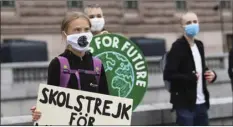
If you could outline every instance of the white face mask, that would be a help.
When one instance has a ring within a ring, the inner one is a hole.
[[[90,19],[91,24],[92,26],[91,27],[91,31],[100,31],[104,28],[105,22],[104,18],[95,18],[97,17]]]
[[[90,44],[91,41],[93,36],[91,32],[87,32],[85,33],[81,33],[68,35],[67,38],[67,44],[71,45],[72,47],[73,48],[78,51],[82,52],[86,52],[89,48]]]

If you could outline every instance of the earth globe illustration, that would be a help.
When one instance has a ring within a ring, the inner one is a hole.
[[[124,56],[116,52],[107,51],[97,55],[97,57],[104,61],[103,65],[105,69],[106,75],[111,75],[113,76],[108,76],[112,78],[108,78],[108,83],[110,83],[112,88],[112,90],[111,92],[115,95],[122,97],[127,97],[130,93],[133,88],[134,80],[135,76],[133,72],[134,72],[133,67],[129,60]]]

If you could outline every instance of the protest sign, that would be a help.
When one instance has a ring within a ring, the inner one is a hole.
[[[79,125],[83,126],[100,125],[130,125],[131,121],[132,109],[132,99],[123,98],[112,96],[77,90],[48,85],[44,84],[40,84],[38,94],[37,104],[37,108],[41,113],[41,118],[33,124],[37,126],[42,125]]]
[[[148,83],[148,71],[146,62],[143,54],[138,46],[130,40],[121,35],[115,34],[104,34],[100,35],[94,36],[91,42],[90,46],[90,50],[93,55],[101,59],[104,66],[107,78],[109,90],[111,95],[133,99],[133,111],[137,107],[143,98],[147,89]]]

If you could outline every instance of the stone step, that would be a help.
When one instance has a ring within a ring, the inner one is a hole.
[[[101,8],[119,8],[117,9],[122,8],[121,4],[118,4],[122,2],[123,1],[115,0],[110,0],[112,1],[106,0],[93,0],[95,1],[91,0],[85,0],[86,4],[88,5],[97,4],[97,2],[99,6],[100,4]]]
[[[168,103],[152,103],[150,104],[140,105],[134,112],[132,116],[132,125],[138,125],[136,126],[143,125],[167,125],[174,124],[175,122],[176,117],[175,116],[175,112],[171,112],[172,105]],[[210,99],[210,104],[211,104],[210,108],[208,112],[209,118],[210,121],[214,121],[217,119],[226,119],[230,118],[230,122],[229,120],[226,124],[229,125],[233,125],[233,121],[232,96],[231,97],[213,98]],[[212,125],[218,125],[220,124],[218,123],[213,123]],[[221,124],[219,125],[224,125],[225,124]]]
[[[63,0],[45,1],[47,2],[43,1],[33,0],[32,1],[24,0],[19,0],[21,1],[16,1],[18,2],[20,7],[22,8],[33,7],[35,8],[44,7],[50,8],[51,7],[63,8],[67,7],[67,2]]]
[[[175,6],[174,2],[168,1],[156,1],[152,0],[150,1],[146,1],[140,2],[140,6],[143,8],[152,10],[156,10],[163,9],[163,10],[175,8]]]
[[[142,104],[158,103],[165,102],[169,102],[170,100],[170,94],[165,88],[157,89],[151,89],[149,88],[145,94],[143,99],[141,103]],[[232,96],[232,92],[230,83],[225,83],[227,84],[212,84],[208,85],[208,88],[210,95],[211,98],[216,98],[227,97]]]
[[[220,22],[220,19],[218,15],[212,16],[211,17],[211,18],[206,17],[207,15],[206,16],[202,16],[199,18],[199,22],[202,23],[216,23]]]
[[[67,9],[65,8],[59,8],[49,7],[51,8],[43,7],[38,8],[32,7],[29,7],[25,8],[21,8],[20,11],[20,17],[21,15],[23,19],[26,16],[48,16],[47,18],[51,18],[50,16],[59,16],[64,17]]]
[[[1,20],[1,24],[4,24],[4,27],[6,27],[6,25],[17,25],[20,27],[24,27],[22,26],[27,25],[30,27],[30,25],[34,25],[33,28],[34,26],[34,28],[38,27],[36,26],[35,25],[60,25],[63,18],[63,16],[50,16],[52,17],[46,16],[37,16],[33,15],[35,16],[29,16],[22,18],[12,17],[8,17],[4,18]],[[11,27],[14,27],[16,29],[14,26]],[[1,29],[3,29],[2,27]]]
[[[105,19],[108,19],[108,17],[116,17],[119,18],[115,20],[119,20],[120,17],[121,19],[123,15],[123,11],[118,8],[112,8],[109,7],[101,9],[103,10],[103,14],[105,17]]]
[[[25,17],[20,20],[20,24],[27,24],[31,25],[36,24],[43,24],[41,25],[45,24],[48,25],[46,24],[50,24],[54,25],[57,24],[61,24],[63,17],[64,16],[54,16],[50,17],[44,16],[31,16],[29,17]]]
[[[174,24],[177,23],[178,23],[176,19],[174,18],[172,18],[164,16],[160,16],[159,18],[157,17],[151,17],[145,18],[143,19],[143,23],[150,24],[173,24],[174,22]]]
[[[209,10],[213,12],[214,12],[213,9],[213,7],[217,5],[219,3],[217,1],[209,0],[210,1],[206,0],[204,1],[192,1],[189,5],[190,8],[195,9],[202,9]],[[204,11],[203,13],[205,13]]]
[[[110,16],[107,18],[105,18],[105,23],[108,24],[113,24],[111,25],[117,24],[121,24],[121,19],[120,21],[118,16]]]
[[[137,109],[133,112],[132,117],[132,125],[169,125],[174,124],[175,120],[175,112],[171,112],[171,105],[168,103],[150,103],[152,104],[139,105]],[[208,112],[209,116],[210,124],[213,125],[233,125],[232,97],[227,97],[223,98],[211,98],[210,102],[211,106]],[[22,115],[12,116],[6,117],[8,116],[1,117],[1,125],[32,125],[31,117],[30,113],[28,114]]]
[[[7,17],[1,18],[1,24],[4,25],[10,25],[19,24],[20,23],[20,19],[16,16],[10,16],[12,17]],[[2,29],[2,28],[1,27],[1,29]]]
[[[174,14],[175,10],[173,9],[165,10],[155,10],[149,9],[151,10],[145,9],[144,8],[142,15],[143,13],[144,18],[151,18],[154,17],[154,18],[158,17],[156,18],[161,17],[168,17],[170,21],[172,18],[170,17],[173,17],[175,13]],[[156,13],[154,12],[156,11]]]
[[[41,83],[46,83],[46,81],[43,81],[39,82],[30,83],[18,84],[13,84],[10,89],[8,88],[6,88],[4,89],[4,86],[2,86],[4,90],[4,91],[3,92],[1,88],[1,102],[6,101],[10,101],[21,100],[25,98],[36,98],[37,96],[39,85]],[[12,94],[9,94],[10,93]]]
[[[24,100],[18,100],[6,102],[1,102],[1,113],[4,117],[7,116],[11,116],[26,115],[31,114],[30,108],[35,105],[36,105],[36,98],[32,99],[30,98],[28,98]]]

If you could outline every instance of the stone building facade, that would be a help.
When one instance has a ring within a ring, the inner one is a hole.
[[[180,14],[186,11],[191,11],[196,12],[199,17],[201,29],[201,31],[197,38],[201,39],[204,43],[206,47],[207,55],[223,53],[226,52],[231,45],[232,41],[232,32],[233,28],[232,23],[232,4],[231,0],[185,0],[111,0],[1,0],[1,40],[11,38],[30,39],[47,41],[48,45],[49,57],[51,59],[63,51],[65,45],[64,40],[62,40],[60,28],[61,21],[65,14],[70,11],[83,11],[85,5],[98,3],[103,9],[106,22],[106,29],[110,31],[110,32],[123,34],[128,37],[140,37],[165,38],[167,49],[169,49],[173,41],[182,34],[180,25],[179,24],[179,18]],[[218,4],[220,8],[216,8]]]

